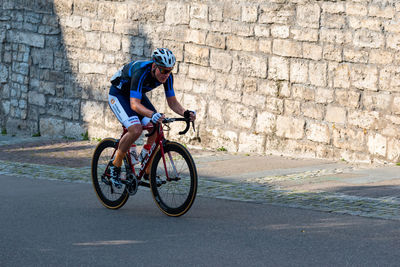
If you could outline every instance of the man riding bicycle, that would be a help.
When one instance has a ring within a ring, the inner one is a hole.
[[[110,174],[112,183],[121,187],[120,173],[123,159],[131,146],[140,136],[143,130],[142,125],[144,126],[151,122],[154,123],[161,122],[165,118],[163,114],[158,113],[146,95],[146,93],[163,84],[168,105],[174,112],[182,116],[189,113],[192,122],[196,119],[196,112],[184,109],[175,96],[173,85],[173,78],[172,71],[176,61],[175,57],[170,49],[162,48],[157,48],[152,52],[152,61],[134,61],[125,65],[112,76],[111,81],[112,84],[109,93],[108,102],[113,112],[121,123],[126,127],[128,131],[121,139],[114,159],[110,167]],[[155,142],[156,135],[148,137],[146,144],[150,146]]]

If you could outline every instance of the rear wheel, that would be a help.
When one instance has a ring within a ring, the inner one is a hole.
[[[197,190],[197,172],[195,164],[188,150],[180,144],[175,142],[169,142],[164,146],[165,160],[168,175],[170,179],[167,179],[165,168],[160,149],[157,152],[154,157],[151,168],[150,185],[154,199],[159,208],[168,216],[180,216],[186,213],[190,208],[194,202]]]
[[[119,189],[114,186],[110,181],[109,165],[112,159],[112,155],[117,147],[118,142],[114,139],[104,139],[97,146],[93,155],[92,162],[92,180],[93,186],[98,197],[101,203],[106,207],[110,209],[119,209],[125,204],[129,197],[129,195],[126,189],[126,186],[124,185]],[[125,157],[122,164],[121,169],[121,176],[126,176],[127,169],[130,168]]]

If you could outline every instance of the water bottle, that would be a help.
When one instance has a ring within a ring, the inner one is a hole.
[[[129,150],[130,158],[131,156],[131,161],[133,165],[137,164],[139,161],[138,162],[138,157],[136,149],[136,144],[132,144]]]
[[[146,143],[143,147],[139,156],[139,162],[142,162],[142,164],[144,160],[149,154],[149,150],[151,149],[151,145],[147,144]]]

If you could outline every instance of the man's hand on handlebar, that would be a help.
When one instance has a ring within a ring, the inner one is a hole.
[[[151,120],[154,124],[158,122],[158,123],[162,123],[162,122],[165,117],[165,115],[161,113],[158,113],[154,112],[151,118]]]
[[[186,118],[190,118],[190,121],[193,122],[196,120],[196,113],[195,111],[187,110],[184,113],[184,117]]]

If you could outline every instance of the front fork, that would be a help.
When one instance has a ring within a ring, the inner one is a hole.
[[[169,182],[172,180],[169,176],[168,174],[168,170],[166,164],[165,154],[164,150],[164,146],[167,142],[168,141],[163,141],[161,145],[160,144],[161,154],[163,161],[164,167],[167,179]],[[173,169],[174,175],[174,180],[178,178],[177,176],[177,172],[172,156],[170,152],[167,152],[169,158]]]

